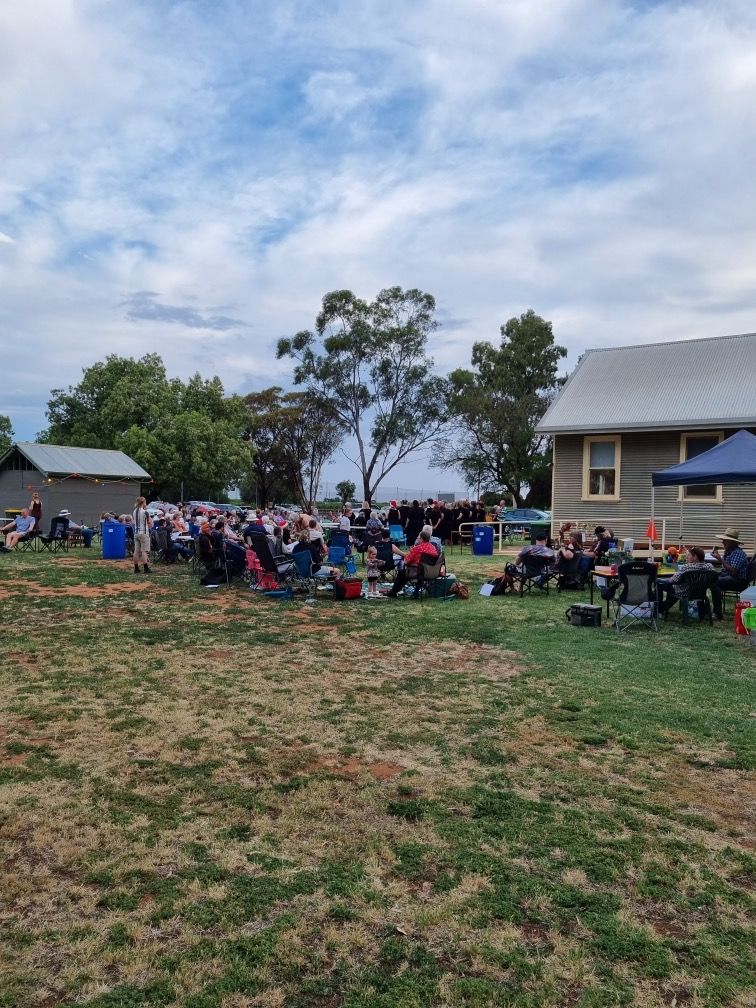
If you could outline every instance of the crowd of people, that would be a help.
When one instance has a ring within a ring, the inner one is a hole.
[[[607,555],[619,545],[612,529],[599,525],[594,528],[594,541],[590,547],[583,547],[581,534],[564,527],[560,536],[561,544],[554,550],[545,531],[537,534],[535,544],[523,546],[513,564],[506,565],[504,574],[496,580],[497,594],[516,592],[523,575],[535,560],[542,570],[542,579],[556,573],[562,579],[565,586],[580,586],[593,568],[606,561]],[[696,545],[687,546],[683,561],[677,563],[675,572],[659,581],[662,614],[666,616],[673,607],[686,599],[686,572],[699,570],[717,572],[718,576],[711,589],[714,617],[722,619],[722,596],[725,591],[741,592],[749,585],[750,561],[742,545],[739,530],[731,527],[717,537],[723,544],[713,546],[708,561],[705,549]]]

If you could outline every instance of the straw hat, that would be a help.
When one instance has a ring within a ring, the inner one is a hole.
[[[739,536],[739,531],[733,527],[727,527],[724,533],[715,535],[717,539],[734,541],[739,544],[742,544]]]

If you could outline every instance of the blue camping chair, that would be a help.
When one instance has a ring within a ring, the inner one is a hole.
[[[347,553],[343,547],[337,546],[329,546],[328,551],[328,563],[333,566],[341,567],[342,571],[346,574],[354,575],[357,571],[356,564],[353,556]]]
[[[407,542],[405,533],[401,525],[390,525],[389,530],[392,542],[398,545],[406,546]]]

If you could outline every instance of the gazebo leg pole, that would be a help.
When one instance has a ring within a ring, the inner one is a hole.
[[[651,501],[651,532],[653,533],[655,526],[655,489],[652,482]],[[653,544],[654,537],[652,533],[649,537],[649,560],[653,560],[654,556],[654,542]]]

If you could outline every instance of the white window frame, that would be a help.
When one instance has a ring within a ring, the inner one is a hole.
[[[687,495],[688,487],[681,485],[678,489],[678,500],[690,504],[723,504],[723,486],[718,484],[715,488],[715,495],[710,497],[692,496]],[[687,461],[687,442],[688,438],[705,437],[716,437],[720,444],[724,439],[724,431],[699,431],[691,430],[680,433],[680,463]]]
[[[620,500],[621,460],[621,454],[622,434],[617,435],[587,436],[583,437],[583,468],[582,499],[586,501],[606,501],[611,502]],[[594,443],[605,443],[614,442],[615,450],[615,494],[590,494],[590,446]]]

